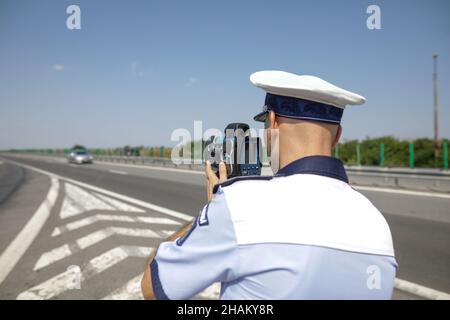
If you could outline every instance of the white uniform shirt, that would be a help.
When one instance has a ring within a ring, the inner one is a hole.
[[[157,299],[189,299],[216,282],[221,282],[221,299],[391,299],[397,265],[395,258],[390,230],[384,218],[369,200],[349,186],[346,173],[341,161],[332,157],[312,156],[297,160],[280,170],[276,177],[243,177],[230,180],[217,187],[215,198],[205,206],[187,234],[173,242],[162,242],[151,265],[153,288]]]

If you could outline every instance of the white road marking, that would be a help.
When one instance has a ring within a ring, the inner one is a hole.
[[[74,250],[68,245],[70,244],[65,244],[61,246],[45,253],[41,255],[41,256],[36,263],[32,271],[36,271],[45,267],[55,262],[63,259],[71,255],[72,255]]]
[[[142,213],[146,211],[134,206],[132,206],[128,204],[109,197],[102,195],[98,193],[93,193],[95,196],[101,199],[114,207],[118,210],[120,211],[131,212],[140,212]]]
[[[42,203],[34,214],[20,232],[8,246],[0,256],[0,284],[2,283],[32,243],[42,228],[48,218],[57,198],[59,189],[59,181],[53,177],[51,179],[51,185],[45,200]]]
[[[81,268],[81,279],[82,283],[94,276],[123,261],[129,257],[134,257],[147,258],[150,254],[152,248],[133,246],[121,246],[110,250],[94,258],[87,264]],[[68,286],[73,282],[73,273],[69,269],[59,274],[17,295],[17,300],[40,300],[53,298],[70,289]]]
[[[410,293],[417,296],[432,300],[450,300],[450,294],[433,289],[423,286],[404,280],[396,278],[395,281],[395,288],[402,291]]]
[[[101,300],[143,300],[141,289],[141,280],[143,275],[142,274],[133,278],[120,288],[115,290],[103,298]],[[210,286],[197,295],[194,299],[198,299],[217,300],[220,298],[221,283],[215,283]]]
[[[122,175],[128,175],[128,172],[116,170],[108,170],[108,172]]]
[[[441,198],[446,199],[450,199],[450,194],[433,192],[418,191],[408,190],[397,189],[389,188],[373,187],[354,185],[351,186],[356,190],[367,191],[382,192],[386,193],[390,193],[406,195],[418,196],[429,197]]]
[[[72,184],[65,183],[65,196],[60,214],[62,219],[77,215],[94,210],[116,210],[131,212],[145,212],[144,210],[106,196],[96,193],[91,193]]]
[[[143,275],[142,274],[135,277],[128,281],[125,285],[118,289],[105,296],[102,300],[143,300],[141,288],[141,280]]]
[[[141,207],[155,211],[186,221],[192,221],[193,217],[187,214],[183,213],[163,207],[143,201],[130,197],[111,191],[98,187],[82,182],[75,180],[40,169],[32,166],[26,165],[16,161],[8,160],[10,162],[33,171],[41,173],[49,176],[55,178],[95,191],[112,197],[118,199],[128,202]]]
[[[213,283],[213,284],[197,295],[196,298],[201,299],[214,300],[218,300],[220,297],[221,284],[219,283]]]
[[[58,236],[66,232],[75,230],[101,221],[111,221],[122,222],[137,223],[156,224],[175,225],[179,225],[180,223],[176,221],[166,218],[159,217],[137,216],[116,215],[102,214],[97,214],[92,216],[88,217],[65,224],[64,226],[56,227],[53,231],[51,235],[53,237]]]
[[[161,238],[167,235],[167,233],[172,234],[174,231],[154,231],[147,229],[116,227],[108,227],[89,234],[70,243],[65,244],[42,254],[36,263],[33,270],[36,271],[63,259],[102,241],[114,235],[149,238]]]
[[[65,196],[60,214],[60,217],[63,219],[84,213],[88,211],[95,210],[115,210],[115,208],[109,205],[103,201],[93,196],[86,191],[72,184],[65,183]]]

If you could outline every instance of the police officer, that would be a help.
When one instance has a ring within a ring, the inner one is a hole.
[[[391,299],[397,265],[395,258],[390,230],[384,218],[370,201],[351,187],[342,162],[331,156],[331,150],[338,142],[342,131],[340,123],[345,106],[363,104],[365,98],[335,86],[317,77],[303,76],[277,71],[263,71],[251,74],[250,81],[267,92],[263,111],[254,118],[265,123],[273,177],[236,178],[226,181],[226,169],[221,163],[219,178],[214,174],[209,163],[206,168],[209,201],[193,223],[183,228],[160,246],[150,260],[141,282],[144,298],[171,299],[188,299],[214,283],[221,282],[221,299]]]

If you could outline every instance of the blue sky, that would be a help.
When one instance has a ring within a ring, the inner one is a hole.
[[[368,98],[365,106],[349,107],[343,116],[344,138],[350,139],[391,135],[402,138],[433,137],[432,107],[432,54],[439,53],[440,117],[441,136],[450,137],[450,22],[450,2],[445,0],[417,1],[185,1],[42,1],[0,0],[0,149],[13,148],[66,147],[79,143],[92,147],[109,147],[126,145],[174,145],[169,136],[175,128],[193,129],[193,120],[202,120],[204,128],[223,128],[228,122],[241,121],[256,125],[251,118],[261,109],[265,93],[250,84],[248,77],[252,72],[268,69],[315,75]],[[66,26],[66,7],[75,3],[81,7],[81,30],[68,30]],[[366,9],[371,3],[381,7],[381,30],[369,30],[366,26]]]

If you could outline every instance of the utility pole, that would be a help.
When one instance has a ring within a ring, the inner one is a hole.
[[[433,94],[434,100],[434,153],[436,167],[438,159],[440,143],[439,142],[439,121],[438,88],[437,67],[437,61],[438,55],[434,53],[433,58],[434,71],[433,74],[433,86],[434,90]]]

